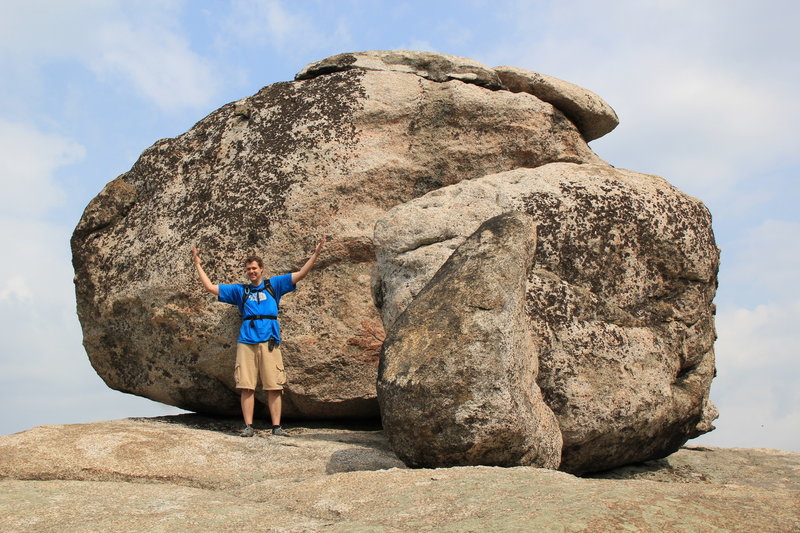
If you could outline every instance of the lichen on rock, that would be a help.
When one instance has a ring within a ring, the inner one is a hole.
[[[160,140],[145,151],[130,170],[111,182],[88,206],[72,237],[78,311],[87,353],[94,368],[110,387],[201,413],[237,416],[240,407],[233,383],[233,353],[239,318],[235,309],[215,302],[202,291],[189,257],[192,245],[200,247],[206,271],[215,283],[242,283],[242,259],[255,252],[264,258],[268,275],[299,270],[320,235],[330,239],[312,274],[280,306],[288,380],[283,402],[286,417],[325,419],[380,416],[376,385],[381,347],[387,355],[401,343],[395,324],[408,307],[438,309],[442,319],[463,303],[447,298],[465,285],[454,277],[433,299],[422,290],[480,226],[505,212],[530,217],[538,235],[535,248],[515,265],[524,282],[511,293],[494,292],[514,310],[488,334],[509,358],[498,372],[517,373],[495,389],[478,387],[470,416],[441,418],[442,433],[462,431],[461,451],[439,449],[436,454],[466,463],[555,465],[572,472],[588,472],[668,455],[690,438],[712,429],[716,411],[708,396],[714,372],[714,298],[719,257],[707,208],[658,177],[615,168],[596,156],[587,143],[612,130],[619,122],[612,108],[592,92],[546,75],[513,67],[490,68],[472,60],[443,54],[397,50],[341,54],[308,65],[290,82],[277,83],[216,110],[179,137]],[[476,439],[474,420],[528,420],[529,433],[513,429],[518,447],[504,459]],[[481,368],[444,340],[458,334],[444,319],[441,343],[428,349],[449,368],[471,367],[459,376],[471,383]],[[486,287],[493,283],[488,265],[507,266],[518,251],[505,244],[496,254],[474,255]],[[405,412],[383,410],[389,436],[398,417],[425,411],[415,403]],[[422,322],[404,324],[405,332],[430,328],[437,318],[421,312]],[[455,322],[479,324],[490,306]],[[412,447],[404,445],[409,463],[422,464]],[[518,403],[488,401],[506,395]],[[420,355],[406,349],[407,363]]]
[[[235,415],[239,408],[231,374],[238,318],[235,309],[216,303],[202,292],[189,258],[192,245],[200,247],[206,270],[215,283],[242,283],[242,259],[254,252],[263,256],[270,275],[298,270],[308,256],[317,236],[328,235],[330,241],[311,276],[302,282],[299,290],[281,301],[281,317],[289,382],[284,399],[285,414],[294,418],[378,417],[375,383],[378,361],[375,346],[352,341],[364,334],[364,324],[381,320],[371,298],[370,280],[375,259],[373,225],[388,209],[447,185],[518,167],[533,167],[556,161],[602,163],[586,144],[579,130],[553,106],[530,95],[501,90],[493,70],[467,59],[421,52],[390,52],[355,56],[347,68],[306,68],[296,81],[276,83],[211,113],[183,135],[158,141],[88,206],[72,238],[78,310],[86,350],[96,371],[112,388],[197,412]],[[348,57],[321,62],[339,65]]]
[[[719,256],[708,211],[699,201],[684,194],[659,177],[598,165],[556,163],[532,169],[519,169],[449,186],[392,209],[375,225],[378,260],[372,285],[388,330],[410,306],[452,254],[487,219],[510,210],[529,214],[537,227],[538,240],[526,286],[526,311],[538,366],[536,380],[550,409],[556,414],[563,437],[562,469],[576,472],[595,471],[667,455],[695,436],[709,430],[716,411],[708,396],[714,373],[714,303]]]

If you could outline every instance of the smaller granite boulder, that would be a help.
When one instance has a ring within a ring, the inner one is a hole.
[[[554,77],[510,66],[501,66],[494,69],[503,84],[513,92],[523,92],[531,94],[559,109],[569,120],[575,124],[587,142],[597,139],[610,132],[619,124],[619,120],[614,110],[601,98],[595,93],[576,85]]]
[[[388,331],[443,266],[448,257],[487,219],[513,210],[533,216],[537,229],[537,242],[527,284],[527,312],[538,364],[536,381],[559,423],[563,440],[560,470],[576,473],[594,472],[670,455],[688,440],[710,430],[717,412],[708,396],[714,372],[714,298],[719,257],[707,208],[698,200],[683,194],[662,178],[602,165],[581,165],[557,163],[491,175],[445,187],[392,209],[375,226],[378,261],[373,279],[374,298],[382,310],[384,325]],[[446,321],[431,319],[432,327],[455,332]],[[456,292],[443,294],[444,306],[451,306]]]
[[[538,359],[525,309],[526,284],[536,245],[535,227],[531,218],[521,212],[498,215],[487,221],[457,249],[389,330],[382,354],[378,380],[378,396],[384,428],[394,451],[407,465],[415,467],[439,467],[477,464],[504,466],[531,465],[550,468],[559,467],[562,442],[560,430],[554,414],[545,404],[536,382]]]

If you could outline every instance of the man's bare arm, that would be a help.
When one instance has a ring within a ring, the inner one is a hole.
[[[198,249],[194,245],[192,249],[193,257],[193,262],[205,290],[219,297],[219,286],[212,283],[204,271],[202,267]]]
[[[325,237],[322,237],[317,244],[314,251],[311,256],[305,264],[299,271],[292,273],[292,283],[295,284],[302,280],[306,277],[313,267],[318,257],[325,242]]]

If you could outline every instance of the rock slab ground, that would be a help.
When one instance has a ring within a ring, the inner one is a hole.
[[[775,450],[687,447],[664,459],[609,472],[602,478],[582,478],[558,471],[528,467],[461,467],[441,469],[406,469],[390,450],[380,427],[306,424],[289,427],[290,438],[272,437],[261,427],[253,439],[237,437],[238,420],[214,419],[191,415],[150,419],[131,419],[80,425],[45,426],[0,438],[0,527],[4,532],[97,531],[461,531],[739,531],[788,532],[800,530],[800,454]]]

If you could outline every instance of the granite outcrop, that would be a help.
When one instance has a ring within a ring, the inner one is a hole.
[[[205,269],[214,283],[244,283],[243,259],[254,253],[265,258],[267,275],[298,271],[321,235],[329,238],[312,274],[280,302],[284,358],[289,381],[283,401],[286,419],[375,419],[381,414],[393,451],[411,466],[466,464],[538,465],[582,474],[670,455],[690,439],[712,429],[716,411],[708,396],[714,373],[714,298],[719,257],[707,208],[659,177],[616,168],[599,158],[586,143],[613,130],[619,121],[612,108],[593,92],[543,74],[506,66],[491,68],[469,59],[438,53],[393,50],[341,54],[307,65],[292,81],[274,84],[211,113],[183,135],[154,143],[127,172],[110,182],[88,205],[71,238],[77,303],[86,351],[94,368],[110,387],[195,412],[220,416],[237,416],[240,406],[231,371],[239,314],[204,293],[191,264],[191,246],[199,246]],[[402,428],[423,423],[435,400],[439,417],[424,434],[443,438],[407,440]],[[504,448],[481,435],[477,421],[494,421],[497,432],[510,431],[514,445]],[[489,371],[474,355],[489,344],[499,364]],[[431,372],[422,359],[438,361],[447,372]],[[402,380],[426,387],[416,390],[400,387]],[[509,283],[497,285],[501,271]]]
[[[740,531],[787,532],[800,530],[800,454],[776,450],[687,447],[666,458],[620,469],[590,479],[548,469],[528,467],[505,468],[481,466],[408,470],[391,451],[380,427],[306,424],[288,425],[289,438],[269,436],[265,428],[257,427],[257,437],[246,439],[236,436],[239,420],[184,415],[157,419],[130,419],[88,424],[38,427],[18,434],[0,436],[0,530],[26,532],[87,531],[287,531],[531,531]]]
[[[240,410],[231,370],[238,320],[237,309],[216,303],[201,290],[190,262],[191,246],[199,246],[208,276],[216,283],[244,283],[242,259],[253,253],[263,256],[269,276],[296,270],[302,266],[320,235],[330,239],[312,275],[280,303],[284,350],[289,382],[284,399],[286,416],[305,418],[375,417],[378,413],[375,385],[383,327],[371,297],[370,282],[375,261],[374,224],[387,210],[438,188],[502,171],[556,162],[603,163],[586,144],[582,130],[555,106],[528,93],[507,91],[496,71],[469,59],[423,52],[391,51],[344,54],[305,67],[294,81],[277,83],[214,111],[181,136],[158,141],[143,153],[130,170],[109,183],[88,205],[71,238],[77,302],[85,349],[94,368],[111,388],[193,411],[231,415]]]

